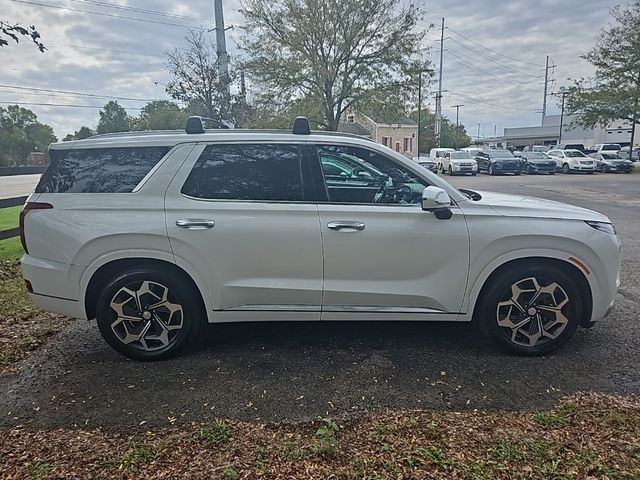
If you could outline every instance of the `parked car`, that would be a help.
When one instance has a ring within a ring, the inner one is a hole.
[[[560,144],[554,147],[553,148],[553,149],[562,150],[578,150],[584,153],[586,152],[586,149],[584,144],[578,143],[573,144],[571,143],[563,143],[565,144]]]
[[[596,164],[596,169],[602,173],[617,172],[631,173],[634,169],[634,163],[616,153],[601,152],[603,153],[593,153],[588,156],[595,158]]]
[[[556,169],[566,174],[573,172],[582,172],[590,174],[593,174],[595,170],[595,160],[587,156],[578,150],[551,150],[546,154],[556,161]]]
[[[439,166],[442,158],[446,152],[451,152],[456,150],[452,148],[432,148],[430,151],[429,157]]]
[[[640,148],[636,147],[634,147],[632,152],[631,155],[631,161],[632,161],[636,162],[640,160]],[[625,146],[620,150],[619,154],[624,158],[629,159],[629,152],[630,148],[629,146]]]
[[[555,174],[556,168],[556,161],[543,152],[523,152],[521,159],[522,172],[529,174]]]
[[[538,152],[548,152],[549,148],[548,146],[544,145],[535,145],[531,146],[526,146],[523,148],[523,152],[535,151]]]
[[[440,172],[443,173],[447,172],[449,175],[466,174],[476,175],[478,171],[478,166],[476,160],[470,157],[469,153],[465,151],[455,151],[451,152],[446,152],[442,158],[440,165]]]
[[[426,156],[421,156],[419,157],[413,157],[414,162],[415,161],[422,166],[435,173],[437,172],[437,167],[438,167],[437,163],[433,161],[430,157]]]
[[[527,355],[545,354],[563,345],[580,326],[588,327],[611,312],[617,292],[621,246],[610,220],[598,212],[547,200],[459,189],[399,153],[361,137],[331,132],[310,132],[307,119],[297,118],[292,131],[203,130],[202,119],[191,117],[184,132],[136,132],[95,136],[89,139],[53,144],[49,150],[51,163],[21,212],[22,270],[31,299],[42,309],[81,319],[95,319],[102,336],[116,351],[136,359],[153,360],[170,356],[194,339],[205,323],[302,320],[308,321],[399,320],[475,321],[497,344],[510,351]]]
[[[477,154],[477,153],[483,151],[484,149],[476,147],[463,147],[465,148],[461,148],[460,151],[464,151],[468,153],[469,153],[470,157],[474,159]]]
[[[524,152],[520,150],[515,150],[511,153],[517,158],[521,158]]]
[[[620,144],[607,143],[605,144],[595,144],[588,149],[593,153],[599,153],[604,151],[609,152],[619,152],[622,148]]]
[[[521,166],[520,161],[513,156],[510,151],[503,149],[489,149],[491,150],[482,151],[477,154],[475,158],[478,164],[479,171],[485,171],[490,175],[499,175],[508,173],[512,173],[519,176],[521,172]]]

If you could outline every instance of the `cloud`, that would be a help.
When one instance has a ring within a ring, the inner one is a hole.
[[[539,124],[545,56],[549,54],[557,66],[554,70],[554,90],[567,83],[566,78],[592,74],[590,66],[579,57],[591,48],[598,31],[610,20],[609,11],[617,2],[613,0],[520,0],[476,0],[472,1],[434,0],[427,4],[426,22],[439,23],[442,16],[446,18],[445,44],[443,78],[443,108],[446,115],[455,118],[454,104],[465,104],[460,110],[460,119],[472,135],[476,135],[477,123],[481,123],[481,134],[490,136],[496,124],[499,133],[504,127]],[[171,0],[121,0],[119,5],[162,12],[201,20],[153,15],[105,7],[83,0],[36,0],[40,3],[72,9],[50,8],[8,0],[4,6],[3,18],[37,26],[48,49],[43,55],[26,42],[0,49],[0,84],[101,94],[144,99],[167,98],[163,85],[169,80],[163,52],[183,44],[188,27],[213,27],[213,2],[209,0],[178,2]],[[84,125],[95,127],[99,108],[29,106],[43,122],[51,124],[60,138]],[[0,87],[0,101],[67,104],[101,107],[108,100],[104,99],[24,91]],[[225,0],[225,24],[241,25],[243,21],[237,1]],[[432,29],[423,44],[430,52],[437,68],[439,30]],[[122,104],[134,115],[144,102],[121,100]],[[229,51],[234,54],[236,31],[227,31]],[[137,21],[113,15],[183,25],[179,26]],[[556,112],[555,100],[550,96],[550,113]],[[90,14],[74,10],[93,11],[104,15]],[[434,91],[437,86],[432,83],[429,88]],[[433,96],[429,101],[433,108]]]

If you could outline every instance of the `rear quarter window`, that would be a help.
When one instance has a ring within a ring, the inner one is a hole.
[[[161,159],[167,154],[171,147],[143,147],[55,150],[49,150],[51,162],[36,188],[35,193],[130,193]]]

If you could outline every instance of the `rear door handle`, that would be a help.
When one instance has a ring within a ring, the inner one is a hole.
[[[343,229],[348,230],[354,230],[361,231],[365,229],[365,223],[356,221],[332,221],[327,224],[328,228],[334,230],[338,231]]]
[[[213,228],[215,224],[214,220],[210,219],[190,218],[183,219],[176,220],[176,226],[183,228],[195,230],[201,230]]]

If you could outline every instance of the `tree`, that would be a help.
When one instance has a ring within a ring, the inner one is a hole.
[[[131,119],[125,109],[116,101],[109,101],[99,113],[99,121],[96,131],[98,134],[129,131],[131,126]]]
[[[142,109],[139,116],[134,121],[134,130],[167,130],[184,129],[186,120],[189,115],[188,112],[175,103],[165,100],[148,102]]]
[[[52,128],[48,125],[38,122],[36,114],[28,109],[22,108],[17,105],[11,105],[6,108],[0,107],[0,165],[19,165],[24,163],[30,152],[37,151],[45,152],[50,144],[57,141]]]
[[[441,146],[444,148],[458,148],[469,147],[471,140],[466,131],[464,125],[457,126],[446,117],[442,117],[442,137]],[[437,147],[437,142],[435,134],[435,115],[429,109],[423,109],[421,116],[421,126],[419,152],[424,153],[428,153],[433,148]],[[413,111],[410,116],[415,121],[417,121],[417,111]]]
[[[346,110],[371,97],[374,92],[383,90],[391,85],[407,83],[425,32],[415,30],[423,12],[412,5],[404,7],[402,0],[243,0],[241,11],[246,18],[245,33],[240,46],[247,58],[244,67],[258,86],[258,90],[284,102],[305,97],[317,102],[323,114],[322,124],[329,130],[337,130],[342,115]]]
[[[205,30],[189,31],[186,48],[178,48],[166,53],[168,57],[168,68],[173,78],[167,85],[166,91],[173,99],[181,101],[188,105],[187,109],[190,113],[207,117],[219,121],[225,121],[230,122],[237,126],[242,123],[243,116],[246,108],[241,95],[228,95],[229,89],[234,80],[234,76],[224,79],[220,78],[219,74],[216,49],[211,37]]]
[[[93,130],[86,126],[82,126],[78,131],[76,131],[72,134],[67,134],[63,139],[63,141],[80,140],[88,138],[94,135]]]
[[[47,49],[40,40],[41,36],[34,26],[24,27],[19,24],[11,24],[4,21],[0,21],[0,47],[4,47],[9,45],[9,40],[13,40],[18,44],[20,37],[27,37],[37,46],[41,53]]]
[[[566,91],[566,109],[568,113],[576,115],[575,124],[590,128],[597,125],[604,126],[612,121],[622,119],[632,123],[632,145],[636,124],[639,118],[640,92],[640,0],[635,0],[628,8],[616,7],[611,11],[615,23],[602,30],[593,49],[582,57],[596,68],[595,77],[577,79]]]

